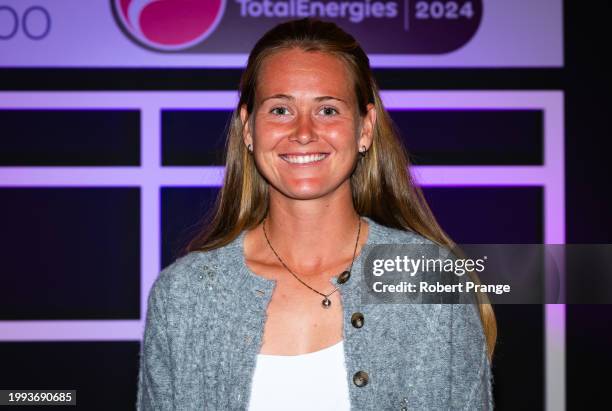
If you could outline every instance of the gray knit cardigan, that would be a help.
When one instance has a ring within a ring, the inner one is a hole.
[[[137,410],[247,410],[256,361],[261,345],[267,307],[276,283],[252,273],[245,264],[243,252],[244,231],[228,245],[208,252],[190,252],[161,271],[149,294],[145,331],[141,348],[136,406]],[[343,309],[343,330],[346,376],[352,410],[493,410],[492,375],[482,327],[476,306],[469,304],[362,304],[360,299],[364,252],[355,260],[350,280],[338,286],[337,276],[329,281],[339,288]],[[364,216],[369,224],[367,245],[432,243],[418,234],[387,227]],[[351,322],[351,315],[357,312],[363,313],[363,327],[355,328]],[[362,378],[367,372],[367,384]]]

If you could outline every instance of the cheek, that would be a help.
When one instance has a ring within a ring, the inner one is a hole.
[[[357,142],[356,135],[356,130],[352,123],[348,122],[347,123],[335,125],[330,127],[326,129],[326,135],[330,142],[331,143],[341,149],[348,147],[352,147]]]
[[[280,125],[276,123],[269,122],[263,121],[259,121],[255,127],[254,139],[256,139],[259,147],[263,149],[269,149],[273,147],[280,141],[287,136],[287,130],[286,126]]]

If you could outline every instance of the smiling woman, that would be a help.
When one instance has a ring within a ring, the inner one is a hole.
[[[365,245],[415,243],[453,247],[453,243],[440,228],[408,171],[408,156],[383,105],[366,55],[354,38],[334,24],[309,18],[280,24],[265,34],[253,48],[240,83],[240,99],[232,118],[226,146],[226,170],[223,185],[207,226],[187,246],[184,255],[161,272],[150,292],[138,383],[137,409],[302,410],[493,409],[491,363],[496,331],[494,314],[484,294],[474,294],[479,304],[438,304],[414,308],[407,304],[377,306],[362,304],[360,294]]]
[[[276,52],[263,61],[260,70],[254,105],[250,116],[246,104],[241,105],[240,116],[244,125],[244,141],[247,146],[252,146],[257,169],[270,184],[271,196],[291,197],[297,199],[316,199],[350,211],[346,200],[350,200],[350,176],[355,168],[358,148],[365,153],[372,143],[372,132],[376,118],[376,112],[372,103],[367,104],[367,114],[361,119],[357,100],[350,80],[351,74],[343,61],[327,53],[292,48]],[[286,203],[291,208],[304,207],[307,203],[290,201]],[[310,201],[306,207],[311,210],[316,201]]]

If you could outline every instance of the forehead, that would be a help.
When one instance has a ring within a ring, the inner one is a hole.
[[[351,75],[345,62],[340,58],[328,53],[310,51],[308,52],[298,49],[290,49],[277,52],[265,58],[262,63],[258,77],[257,94],[259,98],[264,98],[269,95],[277,94],[300,95],[328,95],[341,97],[348,100],[352,100]]]

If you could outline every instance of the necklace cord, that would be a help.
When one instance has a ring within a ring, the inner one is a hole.
[[[327,299],[331,295],[338,290],[337,286],[332,292],[327,295],[316,290],[307,284],[298,277],[284,262],[272,246],[268,237],[265,227],[267,217],[265,217],[262,226],[265,238],[269,246],[277,258],[286,269],[300,282],[311,290]],[[350,267],[348,271],[351,273],[354,262],[359,238],[360,238],[361,221],[361,217],[359,217],[359,221],[357,237],[355,243],[354,251],[353,256]]]

